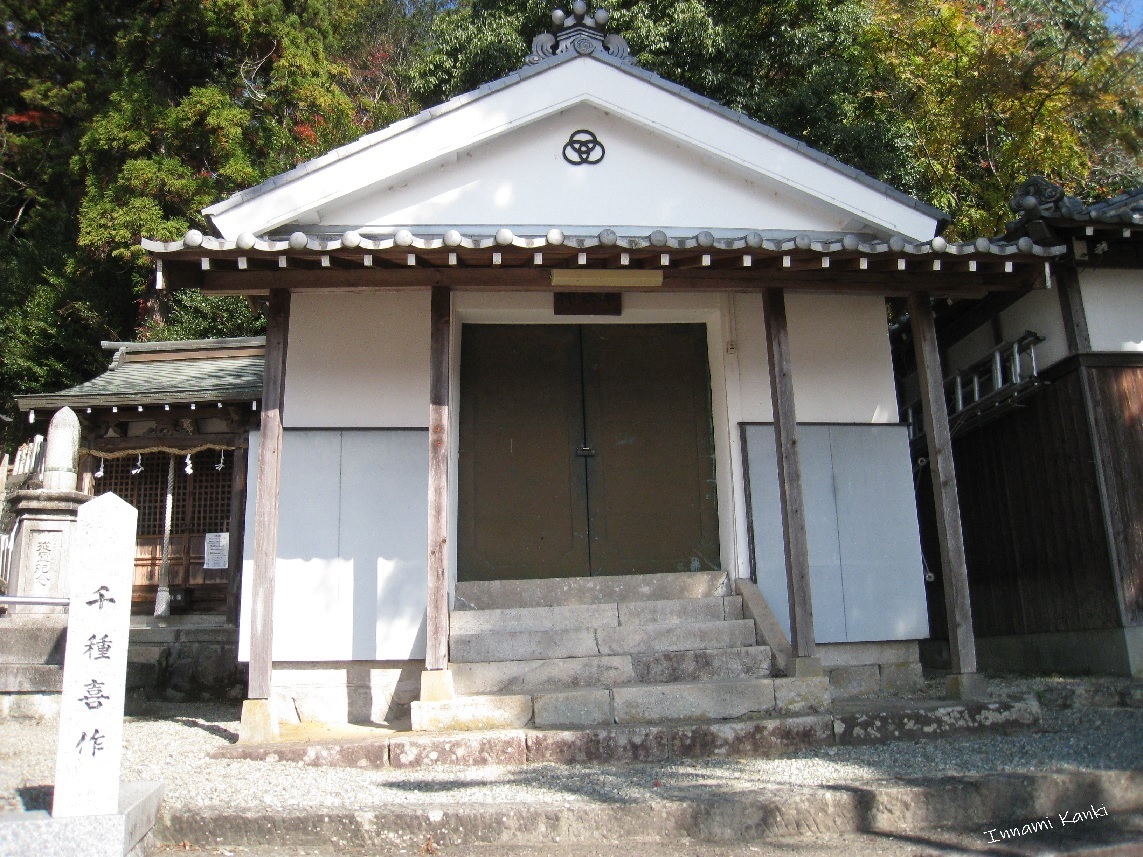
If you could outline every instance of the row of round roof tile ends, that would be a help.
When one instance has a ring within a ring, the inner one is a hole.
[[[817,239],[805,234],[770,239],[756,231],[733,237],[718,238],[711,231],[702,231],[691,237],[672,237],[658,229],[645,236],[622,236],[610,228],[593,235],[570,236],[554,228],[539,236],[521,236],[506,228],[500,228],[492,235],[463,235],[455,228],[436,235],[419,237],[407,229],[400,229],[390,236],[369,238],[352,229],[333,239],[295,231],[285,240],[271,240],[243,232],[233,241],[212,237],[194,229],[188,230],[181,241],[169,242],[143,241],[145,247],[155,252],[171,252],[184,249],[283,251],[329,251],[343,249],[384,250],[396,247],[419,249],[513,247],[532,249],[548,246],[571,246],[581,249],[613,246],[628,249],[655,247],[678,249],[709,248],[736,250],[749,248],[780,252],[811,250],[824,253],[840,252],[929,254],[946,253],[954,255],[981,254],[1009,255],[1017,253],[1029,253],[1039,256],[1055,256],[1065,252],[1065,246],[1039,246],[1028,236],[1009,242],[982,237],[966,242],[951,242],[939,236],[924,242],[911,242],[898,234],[886,240],[865,238],[851,233],[839,238]]]

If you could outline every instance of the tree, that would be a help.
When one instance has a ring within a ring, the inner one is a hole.
[[[99,339],[129,339],[139,323],[149,338],[198,332],[251,333],[258,326],[241,301],[187,297],[175,302],[178,317],[165,324],[152,293],[150,264],[138,244],[141,236],[171,239],[202,223],[200,208],[407,114],[413,106],[400,89],[394,72],[432,14],[433,3],[362,0],[154,0],[142,3],[84,0],[38,0],[29,4],[0,2],[5,28],[0,38],[0,393],[0,409],[14,415],[14,393],[72,385],[106,367]]]
[[[881,97],[888,107],[907,119],[921,169],[921,192],[929,201],[953,214],[953,232],[962,236],[1000,232],[1008,215],[1004,205],[1015,187],[1030,174],[1041,174],[1086,198],[1099,198],[1143,182],[1143,69],[1138,38],[1111,32],[1100,7],[1090,0],[948,0],[919,4],[896,0],[874,0],[883,79],[889,82]]]
[[[909,192],[917,183],[907,126],[901,118],[874,96],[881,88],[871,56],[874,47],[871,13],[861,0],[784,0],[762,3],[728,0],[640,0],[608,6],[612,14],[608,29],[625,35],[641,66],[772,126]],[[519,68],[534,36],[551,28],[552,4],[539,0],[472,0],[436,17],[425,43],[415,54],[407,69],[410,92],[424,105],[435,104]]]

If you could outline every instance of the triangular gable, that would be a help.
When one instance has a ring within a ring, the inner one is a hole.
[[[570,53],[556,56],[325,155],[205,210],[224,238],[286,231],[291,225],[321,226],[323,231],[414,226],[614,227],[780,231],[861,232],[931,239],[942,213],[765,126],[641,69],[601,53],[582,55]],[[564,145],[576,130],[591,130],[605,146],[604,160],[594,165],[572,165],[563,159]]]

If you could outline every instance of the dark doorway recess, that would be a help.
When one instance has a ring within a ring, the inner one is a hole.
[[[658,324],[654,325],[465,325],[461,334],[458,577],[461,581],[690,571],[720,568],[710,382],[704,324]]]

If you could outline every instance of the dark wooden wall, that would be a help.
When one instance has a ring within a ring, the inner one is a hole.
[[[1004,416],[955,438],[954,453],[962,512],[975,634],[986,636],[1108,628],[1120,625],[1120,611],[1099,492],[1097,469],[1079,369],[1073,360],[1046,385]],[[938,557],[927,468],[921,469],[917,488],[924,550],[928,565],[939,577],[928,585],[930,621],[934,637],[943,636],[945,627]],[[1113,434],[1122,441],[1119,453],[1133,458],[1136,466],[1143,462],[1143,447],[1131,439],[1138,428]],[[1139,480],[1134,481],[1135,501],[1139,502]]]
[[[1107,512],[1116,554],[1116,576],[1121,595],[1125,624],[1143,624],[1143,358],[1138,365],[1091,365],[1082,369],[1087,375],[1093,405],[1094,429],[1106,452],[1107,463],[1104,469],[1107,493]]]

